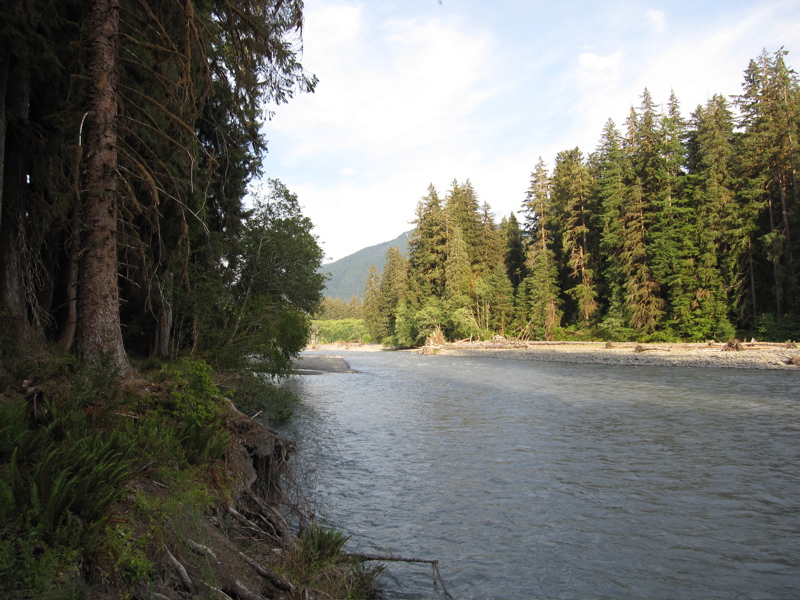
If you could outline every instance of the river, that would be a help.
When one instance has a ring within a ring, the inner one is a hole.
[[[308,496],[322,522],[349,534],[348,550],[436,559],[449,592],[457,598],[787,598],[800,596],[800,377],[796,372],[591,365],[420,355],[403,352],[339,352],[357,372],[299,376],[288,382],[303,398],[292,420],[282,431],[298,440],[299,464]],[[429,567],[391,563],[382,580],[387,598],[443,598],[441,588],[434,588]]]

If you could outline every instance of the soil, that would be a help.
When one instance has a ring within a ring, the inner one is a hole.
[[[291,582],[273,570],[273,566],[280,557],[293,549],[298,541],[279,511],[284,499],[279,482],[290,455],[294,450],[294,443],[268,427],[239,412],[231,402],[225,426],[232,436],[223,466],[225,484],[209,480],[208,487],[211,491],[232,485],[230,496],[220,494],[220,501],[193,528],[192,539],[165,536],[162,548],[150,557],[156,561],[156,586],[151,580],[137,587],[134,597],[162,600],[184,600],[189,598],[247,600],[288,599],[330,600],[330,596],[319,590]],[[141,534],[151,525],[141,522],[134,504],[137,490],[142,490],[155,497],[167,497],[171,492],[166,486],[152,479],[144,477],[132,484],[130,499],[117,505],[115,513],[120,521],[128,524]],[[106,585],[94,585],[87,600],[109,600],[125,597],[126,592],[109,580]]]

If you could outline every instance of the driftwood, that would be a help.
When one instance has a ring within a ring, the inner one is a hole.
[[[447,589],[438,567],[439,560],[401,557],[390,555],[380,555],[372,554],[354,553],[352,554],[346,554],[347,558],[353,559],[363,562],[369,561],[392,562],[400,562],[430,564],[432,567],[434,588],[440,583],[443,592],[447,598],[452,599],[452,597]]]

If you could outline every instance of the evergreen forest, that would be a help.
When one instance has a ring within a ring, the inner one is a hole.
[[[661,105],[646,88],[621,127],[608,120],[595,150],[587,155],[577,147],[557,153],[551,168],[541,157],[534,166],[520,211],[496,222],[488,204],[481,204],[471,183],[454,181],[444,197],[431,185],[418,205],[407,255],[390,248],[382,274],[373,266],[366,280],[363,311],[372,338],[388,345],[417,346],[439,333],[447,339],[489,339],[497,334],[531,340],[586,339],[657,341],[733,340],[738,334],[782,341],[800,336],[800,148],[800,89],[796,72],[786,63],[787,52],[782,49],[753,58],[745,70],[741,94],[729,99],[717,94],[685,117],[674,93]]]
[[[288,102],[296,93],[313,91],[317,80],[301,66],[302,1],[212,0],[169,2],[114,0],[35,2],[16,0],[5,4],[0,25],[0,290],[2,363],[8,367],[38,361],[47,354],[72,355],[83,365],[103,361],[121,373],[131,372],[130,357],[172,357],[184,353],[201,356],[223,368],[241,366],[251,357],[261,357],[269,372],[285,372],[306,342],[312,313],[320,299],[325,277],[317,272],[324,255],[294,194],[276,179],[257,189],[246,205],[251,183],[260,178],[267,144],[262,127],[271,114],[264,107]]]

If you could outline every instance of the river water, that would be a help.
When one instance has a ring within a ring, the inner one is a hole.
[[[788,598],[800,596],[800,376],[796,372],[591,365],[420,355],[402,352],[340,353],[358,373],[299,376],[289,382],[304,399],[284,432],[298,440],[299,463],[309,498],[322,522],[350,534],[349,551],[437,559],[449,593],[458,598]],[[429,567],[391,563],[382,580],[388,598],[442,598],[441,588],[434,588]]]

